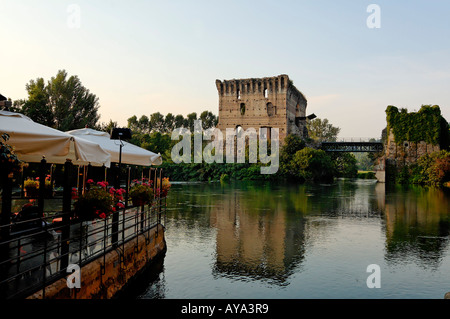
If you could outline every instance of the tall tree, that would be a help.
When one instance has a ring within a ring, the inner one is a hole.
[[[52,110],[49,104],[49,97],[43,77],[35,80],[31,80],[26,86],[26,89],[28,93],[28,100],[24,100],[16,101],[16,105],[20,108],[21,106],[21,112],[29,117],[36,122],[50,127],[54,127],[55,121]]]
[[[164,124],[164,132],[172,132],[175,127],[174,128],[175,122],[175,117],[172,113],[168,113],[165,117]]]
[[[153,131],[162,132],[164,127],[164,114],[163,116],[160,112],[156,112],[150,115],[150,121],[149,126],[151,131]]]
[[[138,120],[136,115],[133,115],[133,116],[127,119],[128,127],[130,129],[135,132],[139,131],[139,129]]]
[[[194,130],[194,121],[197,120],[197,114],[198,113],[194,112],[187,115],[187,122],[185,127],[189,129],[192,133]]]
[[[185,124],[185,119],[183,115],[179,114],[175,117],[174,122],[175,128],[179,128],[186,127]]]
[[[138,127],[141,132],[149,132],[150,128],[150,119],[145,115],[143,115],[139,118],[138,123]]]
[[[216,126],[217,124],[217,118],[212,112],[208,111],[203,111],[200,115],[200,120],[202,120],[202,123],[203,129],[208,129]]]
[[[99,105],[98,98],[82,85],[80,79],[76,76],[69,76],[65,70],[60,70],[55,77],[51,77],[46,86],[43,78],[39,78],[35,80],[31,80],[26,86],[28,94],[28,98],[22,105],[21,112],[28,116],[36,122],[64,131],[81,128],[86,126],[95,127],[100,117],[98,113]]]
[[[97,130],[107,132],[111,134],[111,133],[113,129],[118,127],[118,123],[110,119],[108,123],[100,123],[96,128]]]
[[[319,142],[326,141],[336,141],[338,135],[340,131],[340,127],[334,127],[326,118],[324,119],[317,118],[307,122],[307,126],[309,137],[315,141]]]

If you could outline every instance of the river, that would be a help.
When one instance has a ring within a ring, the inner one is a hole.
[[[138,299],[245,298],[259,299],[374,298],[431,298],[442,299],[445,293],[450,291],[450,189],[433,189],[418,187],[387,186],[370,180],[349,180],[341,179],[330,185],[323,184],[309,185],[264,182],[206,183],[174,183],[169,195],[166,225],[167,252],[163,260],[152,268],[136,292]]]

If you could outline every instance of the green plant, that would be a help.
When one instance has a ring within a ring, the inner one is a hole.
[[[437,186],[440,186],[449,181],[450,181],[450,152],[445,150],[440,151],[425,155],[420,158],[417,163],[418,168],[415,170],[416,174],[420,174],[421,178],[415,178],[421,184],[425,184]]]
[[[386,110],[387,118],[387,132],[393,132],[396,143],[401,143],[405,141],[416,142],[424,141],[429,144],[435,145],[439,145],[443,148],[448,148],[450,141],[449,127],[447,121],[442,117],[440,108],[436,105],[422,105],[418,112],[410,112],[409,114],[405,108],[399,110],[396,106],[388,106]]]
[[[223,183],[228,182],[229,180],[229,175],[225,173],[223,174],[221,174],[220,178],[220,182]]]
[[[153,198],[153,193],[152,180],[148,183],[144,182],[139,182],[135,179],[134,184],[130,189],[129,194],[134,206],[139,206],[150,203]]]
[[[39,182],[40,181],[29,178],[24,181],[24,188],[29,189],[39,189]]]
[[[306,181],[330,181],[333,179],[334,167],[333,163],[331,159],[326,153],[325,151],[313,149],[314,148],[305,147],[305,148],[295,153],[294,157],[292,161],[292,168],[293,166],[295,176],[300,179]]]
[[[107,188],[100,185],[92,186],[83,193],[74,204],[75,212],[76,216],[82,220],[92,220],[96,218],[100,218],[104,219],[108,217],[115,209],[116,202],[115,202],[113,193],[108,191]]]
[[[10,138],[9,134],[5,133],[0,135],[0,170],[3,176],[4,174],[8,175],[12,173],[20,171],[23,164],[23,162],[19,160],[17,156],[14,152],[13,147],[6,143]]]

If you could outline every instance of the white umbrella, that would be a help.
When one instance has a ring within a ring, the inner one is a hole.
[[[113,140],[110,139],[110,135],[106,132],[98,131],[88,128],[84,128],[65,132],[71,135],[77,137],[99,144],[103,149],[110,153],[111,157],[111,162],[119,162],[120,144],[121,142],[123,145],[122,150],[121,163],[133,165],[147,166],[154,165],[162,165],[162,160],[161,155],[147,150],[132,144],[125,141]]]
[[[28,117],[22,114],[6,111],[0,111],[0,133],[9,133],[10,139],[6,142],[13,147],[14,151],[18,158],[26,162],[40,162],[44,156],[48,163],[63,164],[68,158],[76,165],[89,165],[110,167],[111,157],[109,153],[104,150],[97,144],[40,124],[33,121]]]

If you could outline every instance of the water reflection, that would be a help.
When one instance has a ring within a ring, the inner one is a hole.
[[[438,267],[449,241],[450,227],[450,198],[448,190],[430,188],[393,186],[387,189],[386,194],[385,214],[386,230],[386,259],[392,263],[400,263],[407,259],[413,260],[421,266],[434,268]]]
[[[340,180],[331,185],[314,185],[282,184],[258,182],[239,182],[222,185],[218,183],[174,184],[168,199],[167,224],[168,255],[165,261],[167,267],[149,287],[152,297],[148,293],[145,298],[171,297],[163,290],[170,286],[172,295],[178,296],[193,295],[188,285],[196,286],[198,296],[210,296],[212,287],[225,280],[232,282],[258,282],[282,289],[301,278],[302,285],[310,285],[308,289],[313,289],[322,278],[310,278],[311,274],[326,274],[333,271],[332,263],[336,264],[342,276],[329,275],[335,280],[331,288],[340,293],[354,289],[353,283],[344,282],[362,272],[361,278],[353,279],[363,283],[358,285],[365,289],[366,267],[374,257],[381,263],[385,260],[387,267],[411,265],[425,270],[438,269],[444,258],[446,263],[450,262],[448,245],[450,234],[450,194],[448,190],[428,189],[417,187],[387,187],[383,184],[365,180]],[[403,273],[413,279],[419,273],[415,267],[411,274]],[[266,297],[277,298],[270,292]],[[298,276],[306,272],[308,277]]]
[[[304,231],[305,225],[302,213],[295,208],[295,203],[280,194],[266,185],[259,187],[252,185],[243,185],[242,188],[232,189],[234,188],[225,189],[210,217],[211,225],[217,229],[216,244],[216,262],[213,270],[215,274],[220,274],[233,277],[238,276],[247,276],[257,279],[270,279],[278,284],[284,284],[287,278],[304,257]]]

